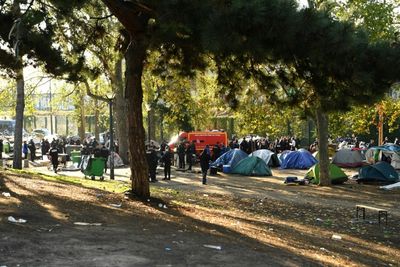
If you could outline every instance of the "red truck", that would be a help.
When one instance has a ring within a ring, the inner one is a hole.
[[[210,151],[214,145],[218,143],[218,144],[227,146],[228,142],[227,133],[220,131],[196,131],[194,132],[182,132],[178,135],[174,136],[168,144],[171,149],[176,148],[179,142],[186,141],[190,142],[195,141],[196,150],[196,154],[201,153],[204,149],[206,145],[210,145]]]

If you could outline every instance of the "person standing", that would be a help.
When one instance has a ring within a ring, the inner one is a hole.
[[[28,153],[28,146],[25,140],[23,143],[22,152],[24,155],[24,159],[27,159]]]
[[[192,170],[193,161],[193,157],[195,154],[196,153],[195,140],[193,140],[192,143],[189,144],[186,151],[187,162],[189,165],[188,170]]]
[[[31,139],[28,145],[28,148],[30,152],[30,158],[32,162],[34,162],[36,155],[35,156],[36,147],[34,142],[33,139]]]
[[[49,141],[48,143],[47,139],[42,139],[41,146],[42,159],[44,159],[44,156],[49,152],[50,146]]]
[[[212,155],[211,157],[212,161],[215,161],[220,155],[221,150],[219,146],[219,142],[218,142],[213,146],[212,151]]]
[[[56,173],[57,173],[58,163],[59,165],[58,156],[58,149],[56,145],[54,143],[53,145],[49,151],[49,155],[51,160],[51,163],[53,167],[53,171]]]
[[[210,166],[210,161],[211,159],[209,147],[207,144],[206,146],[200,155],[200,163],[202,174],[202,184],[205,185],[207,184],[207,172]]]
[[[161,160],[164,164],[164,176],[163,180],[171,180],[171,170],[172,154],[170,149],[169,146],[166,146],[165,148],[165,152],[161,159]]]
[[[158,181],[156,178],[156,171],[158,162],[158,158],[156,153],[154,149],[149,149],[146,153],[147,161],[149,170],[150,182],[152,182],[154,183]]]
[[[185,167],[185,147],[183,142],[182,142],[178,145],[177,149],[179,164],[179,169],[183,169],[184,171]]]
[[[371,148],[371,147],[375,146],[375,142],[374,139],[370,139],[370,141],[368,145],[367,144],[367,149]]]

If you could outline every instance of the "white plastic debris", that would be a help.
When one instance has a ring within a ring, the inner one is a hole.
[[[339,235],[333,234],[331,238],[334,240],[340,240],[343,238]]]
[[[74,222],[75,225],[88,226],[100,226],[103,224],[101,223],[94,223],[78,222]]]
[[[323,219],[319,218],[316,218],[316,221],[321,222],[323,222]]]
[[[167,248],[166,246],[165,251],[171,251],[172,249],[168,247]]]
[[[118,204],[116,204],[110,203],[112,204],[108,204],[113,207],[120,208],[122,205],[122,203]]]
[[[163,208],[166,209],[167,209],[167,207],[164,203]]]
[[[381,189],[388,190],[390,190],[400,188],[400,182],[399,182],[392,184],[378,187]]]
[[[204,244],[203,246],[207,248],[215,249],[218,250],[222,250],[222,247],[220,246],[210,245]]]
[[[162,208],[163,206],[162,202],[161,204],[160,202],[158,205],[159,208]]]
[[[2,195],[6,197],[11,197],[11,194],[8,192],[2,192]]]
[[[21,219],[16,219],[12,216],[9,216],[8,219],[9,222],[16,223],[25,223],[28,221],[24,219],[19,218]]]

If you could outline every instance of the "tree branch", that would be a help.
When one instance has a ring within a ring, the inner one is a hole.
[[[108,102],[112,99],[108,99],[108,98],[97,95],[91,92],[90,87],[90,86],[87,80],[84,80],[83,82],[86,88],[86,91],[87,95],[95,99],[106,102]]]
[[[140,24],[144,22],[140,18],[145,14],[150,15],[148,14],[155,12],[151,8],[144,5],[135,0],[128,0],[130,1],[122,0],[102,0],[102,1],[118,19],[125,28],[131,34],[138,31],[143,31],[143,25]]]
[[[114,14],[110,14],[105,16],[99,17],[89,17],[89,19],[94,20],[102,20],[107,19],[114,16]]]

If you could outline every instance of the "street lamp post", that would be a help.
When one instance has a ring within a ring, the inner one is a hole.
[[[113,108],[112,110],[113,102],[113,98],[109,98],[109,114],[110,112],[109,128],[110,136],[109,140],[110,144],[109,146],[110,152],[110,179],[113,180],[114,180],[114,149],[113,130]]]

